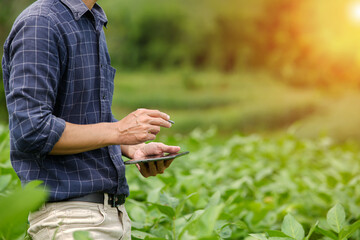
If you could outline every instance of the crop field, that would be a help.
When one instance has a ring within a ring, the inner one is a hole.
[[[218,129],[220,134],[228,136],[235,133],[249,134],[254,133],[260,133],[268,136],[281,135],[290,128],[296,136],[315,139],[322,135],[328,136],[340,142],[345,142],[350,139],[360,140],[360,131],[358,127],[360,120],[360,114],[353,107],[360,104],[360,96],[356,89],[343,86],[337,86],[331,89],[324,90],[315,88],[297,88],[284,83],[268,72],[264,71],[239,71],[226,74],[215,71],[193,71],[187,70],[156,72],[123,72],[119,70],[116,75],[113,108],[114,114],[119,120],[139,107],[159,109],[169,114],[176,123],[171,129],[163,131],[159,134],[169,135],[179,133],[186,135],[195,128],[207,129],[214,126]]]
[[[190,154],[174,161],[170,168],[162,175],[145,179],[138,172],[135,166],[127,166],[127,177],[131,191],[126,207],[133,222],[132,239],[243,239],[249,240],[260,239],[360,239],[360,232],[356,230],[360,225],[358,221],[360,214],[360,150],[355,145],[334,145],[329,137],[315,140],[301,140],[291,135],[269,139],[254,135],[243,136],[235,134],[225,139],[219,138],[216,129],[211,128],[207,131],[195,130],[186,136],[179,134],[169,137],[163,136],[158,140],[170,144],[178,144],[185,150],[189,150]],[[0,239],[23,239],[27,225],[26,216],[29,210],[33,210],[44,201],[47,194],[35,187],[39,183],[34,183],[22,189],[17,178],[11,169],[9,159],[8,132],[4,126],[0,134],[0,216]],[[76,239],[87,239],[87,233],[79,232]]]
[[[110,20],[105,32],[112,64],[116,69],[112,107],[115,118],[120,119],[138,108],[158,109],[170,115],[175,124],[169,129],[162,129],[156,140],[171,145],[178,145],[190,154],[174,161],[163,175],[143,179],[135,166],[127,166],[126,176],[130,187],[130,195],[125,204],[132,222],[132,238],[152,240],[210,240],[214,239],[249,240],[360,240],[360,113],[357,108],[360,104],[360,55],[357,49],[360,38],[360,0],[313,1],[265,0],[200,0],[196,1],[184,0],[124,0],[120,1],[98,0]],[[26,234],[28,213],[38,208],[46,201],[47,192],[38,186],[42,183],[36,181],[22,187],[10,163],[9,137],[4,88],[0,83],[0,240],[31,239]],[[2,46],[17,15],[35,0],[22,0],[12,1],[0,0],[0,36]],[[88,232],[76,232],[74,240],[91,240]]]
[[[113,112],[119,118],[139,107],[159,109],[168,113],[175,120],[174,131],[185,133],[199,126],[206,129],[215,124],[223,132],[243,131],[248,132],[256,130],[269,130],[269,128],[282,128],[311,113],[318,100],[315,91],[307,90],[298,91],[273,80],[269,74],[240,72],[229,74],[225,74],[217,72],[193,72],[184,70],[180,72],[173,71],[161,73],[123,73],[119,71],[115,80],[115,90],[113,102]]]

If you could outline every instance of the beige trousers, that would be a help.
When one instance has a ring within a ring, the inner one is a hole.
[[[46,203],[36,212],[30,213],[29,218],[30,226],[27,233],[32,237],[33,240],[47,240],[51,239],[62,240],[73,240],[73,233],[77,231],[88,231],[92,239],[97,240],[126,240],[131,239],[131,222],[125,209],[124,205],[117,207],[111,207],[107,204],[101,204],[86,202],[65,201],[65,202]],[[108,199],[106,193],[104,202],[107,203]]]

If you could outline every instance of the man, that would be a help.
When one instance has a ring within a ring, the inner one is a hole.
[[[34,240],[39,239],[72,239],[73,232],[80,230],[89,231],[93,239],[130,239],[130,221],[123,205],[126,198],[129,194],[122,155],[135,159],[140,159],[148,155],[179,152],[180,148],[159,143],[143,143],[155,138],[161,127],[171,128],[168,115],[157,110],[139,109],[119,121],[112,116],[111,109],[115,70],[111,66],[103,29],[107,22],[106,16],[95,0],[38,0],[24,11],[17,19],[4,45],[4,54],[2,64],[7,105],[9,113],[9,125],[11,136],[11,162],[23,184],[33,180],[42,180],[50,192],[49,200],[40,210],[29,215],[29,234]],[[138,166],[142,175],[146,177],[162,173],[169,165],[171,160]]]

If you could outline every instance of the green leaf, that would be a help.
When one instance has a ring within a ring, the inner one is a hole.
[[[193,193],[189,195],[182,199],[181,200],[176,208],[175,215],[175,216],[179,216],[184,207],[186,202],[188,202],[188,199],[197,194],[198,193]]]
[[[132,230],[131,233],[132,237],[133,237],[141,239],[152,238],[157,238],[157,237],[151,234],[144,232],[136,230]]]
[[[171,219],[175,217],[175,211],[172,207],[158,204],[153,204],[155,203],[151,204],[156,207],[160,212],[166,215]]]
[[[291,214],[287,214],[285,217],[281,227],[282,232],[293,238],[297,240],[303,240],[305,233],[303,228],[302,225],[298,222],[296,220]]]
[[[327,212],[327,222],[332,230],[336,232],[336,233],[340,233],[345,224],[345,213],[344,209],[341,204],[337,204]]]
[[[331,239],[338,240],[338,238],[333,232],[323,229],[318,226],[316,226],[315,232],[322,234],[324,236],[331,238]]]
[[[73,233],[74,240],[93,240],[90,236],[89,232],[85,231],[77,231]]]
[[[196,240],[218,240],[220,239],[216,236],[210,236],[208,237],[203,237]]]
[[[269,238],[270,237],[285,237],[289,238],[291,236],[289,236],[284,233],[280,231],[273,230],[270,230],[266,231],[266,232]]]
[[[215,225],[217,220],[218,220],[220,214],[225,205],[224,204],[220,204],[216,206],[209,206],[203,210],[199,210],[195,212],[194,213],[189,221],[185,224],[180,231],[178,238],[179,239],[183,239],[184,235],[187,233],[191,235],[196,236],[199,238],[207,237],[212,236],[215,229]]]
[[[147,214],[143,207],[139,206],[135,206],[133,207],[132,207],[131,211],[129,211],[130,216],[133,221],[136,222],[142,223],[146,222],[146,218]]]
[[[208,206],[214,206],[219,204],[220,203],[221,195],[219,191],[218,191],[216,192],[215,192],[209,200]]]
[[[342,239],[346,239],[350,237],[351,237],[351,236],[356,230],[360,228],[360,220],[359,220],[355,222],[349,226],[347,226],[344,228],[342,230],[339,235],[339,238],[342,240]]]
[[[317,226],[319,223],[319,221],[317,221],[310,229],[308,235],[306,236],[304,240],[309,240],[311,236],[315,230]]]
[[[166,205],[171,207],[175,209],[179,204],[179,199],[175,198],[176,197],[171,197],[171,196],[165,193],[161,193],[163,194],[160,194],[159,201],[161,205]]]
[[[294,238],[288,237],[270,237],[269,240],[294,240]]]
[[[159,202],[160,190],[161,192],[162,187],[157,187],[159,188],[155,188],[149,191],[147,195],[147,201],[150,202],[154,203]]]
[[[216,206],[211,206],[206,208],[204,213],[200,216],[200,220],[199,225],[200,223],[200,227],[198,230],[198,236],[204,237],[211,236],[215,228],[216,221],[217,221],[219,216],[221,212],[224,207],[224,204],[220,204]]]
[[[29,212],[38,209],[45,201],[47,197],[47,193],[43,187],[38,187],[38,185],[42,183],[39,181],[33,181],[28,184],[22,189],[18,189],[15,191],[4,197],[0,197],[0,236],[3,235],[7,239],[15,239],[14,235],[17,233],[23,233],[26,229],[27,219]]]
[[[12,178],[10,174],[6,174],[8,175],[4,175],[0,176],[0,192],[2,192],[9,184]]]
[[[232,231],[230,227],[228,226],[224,226],[220,231],[219,236],[224,239],[225,238],[230,238],[232,234]]]
[[[147,236],[143,239],[146,240],[165,240],[167,239],[157,237],[153,237]]]
[[[268,238],[264,235],[266,234],[250,234],[250,236],[256,239],[261,240],[268,240]]]

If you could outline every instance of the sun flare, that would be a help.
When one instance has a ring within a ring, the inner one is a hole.
[[[352,21],[360,24],[360,1],[356,1],[358,2],[354,2],[349,6],[350,18]]]

